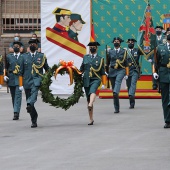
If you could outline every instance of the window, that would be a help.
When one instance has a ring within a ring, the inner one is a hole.
[[[40,31],[41,28],[40,27],[41,22],[40,17],[40,0],[2,0],[2,29],[3,33],[13,33],[17,32],[24,33],[29,33],[37,31]]]

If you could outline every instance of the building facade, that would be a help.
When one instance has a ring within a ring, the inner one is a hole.
[[[28,45],[28,41],[32,35],[32,33],[36,33],[40,40],[41,23],[40,14],[40,0],[0,0],[0,49],[0,53],[5,59],[5,50],[7,55],[8,53],[9,45],[14,39],[14,35],[15,33],[19,33],[21,38],[21,40],[24,44],[24,46],[25,52]]]

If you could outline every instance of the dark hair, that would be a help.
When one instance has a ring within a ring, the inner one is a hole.
[[[37,38],[37,34],[35,33],[33,33],[32,36],[35,35]]]
[[[64,17],[63,18],[67,15],[55,15],[57,23],[58,22],[60,22],[60,17]]]
[[[78,21],[79,20],[71,20],[69,24],[70,27],[73,23],[74,23]]]

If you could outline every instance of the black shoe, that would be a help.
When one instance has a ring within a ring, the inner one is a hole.
[[[164,128],[170,128],[170,123],[165,123]]]
[[[119,111],[117,110],[113,113],[119,113]]]
[[[29,103],[26,108],[28,113],[31,113],[32,111],[32,107]]]
[[[93,125],[94,121],[94,119],[92,122],[87,125]]]
[[[17,116],[15,116],[14,115],[13,120],[19,120],[19,117]]]
[[[130,109],[134,109],[134,106],[131,105],[129,108]]]
[[[152,90],[153,88],[153,90],[157,90],[158,87],[157,86],[153,86]]]
[[[37,123],[32,123],[31,128],[36,128],[37,127]]]
[[[15,112],[14,115],[13,120],[18,120],[19,118],[19,114]]]

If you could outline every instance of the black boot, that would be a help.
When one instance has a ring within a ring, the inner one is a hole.
[[[114,100],[113,98],[114,102],[115,112],[113,113],[119,113],[119,99],[118,94],[114,92],[113,94]]]
[[[129,109],[133,109],[135,105],[135,100],[134,96],[129,95],[131,96],[129,96],[130,105]]]
[[[14,115],[13,120],[18,120],[19,118],[19,113],[15,112],[14,111]]]

